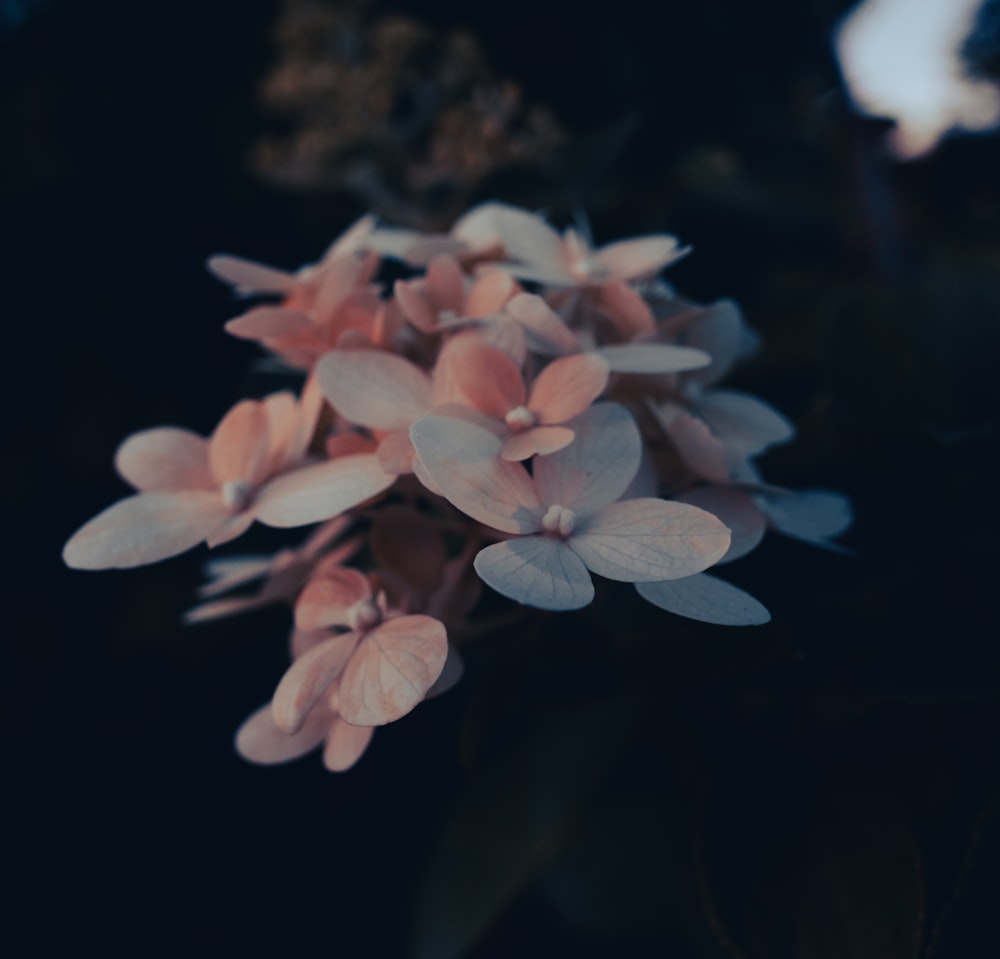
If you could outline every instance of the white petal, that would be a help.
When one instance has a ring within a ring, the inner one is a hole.
[[[695,370],[708,366],[711,362],[711,356],[702,350],[668,344],[636,342],[607,346],[596,350],[597,354],[604,358],[613,373],[660,374]]]
[[[844,551],[842,547],[828,541],[847,530],[854,520],[849,498],[836,492],[821,490],[792,492],[771,496],[758,496],[755,500],[776,530],[788,536],[837,551]]]
[[[734,626],[757,625],[769,622],[771,617],[767,609],[750,594],[705,572],[681,579],[668,581],[635,584],[640,596],[664,610],[692,619],[713,624]]]
[[[457,509],[495,529],[510,533],[532,532],[539,529],[542,510],[530,476],[521,464],[498,459],[503,444],[494,434],[466,420],[445,416],[432,415],[417,421],[411,428],[410,434],[422,468],[441,492]]]
[[[570,446],[534,461],[534,478],[540,500],[547,506],[557,504],[580,513],[590,513],[617,499],[631,483],[639,467],[642,450],[641,435],[631,415],[624,407],[614,403],[602,402],[594,405],[582,414],[564,424],[575,431],[575,437]]]
[[[579,556],[590,570],[609,579],[630,582],[645,582],[681,578],[702,571],[715,563],[725,554],[730,542],[730,532],[717,517],[703,510],[681,503],[652,498],[613,503],[583,521],[567,541],[567,545]]]
[[[474,562],[475,569],[485,583],[501,594],[526,605],[549,610],[565,610],[582,608],[592,601],[594,594],[593,583],[584,565],[563,542],[546,537],[529,536],[492,545],[479,552]]]

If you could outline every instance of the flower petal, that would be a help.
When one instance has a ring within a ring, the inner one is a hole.
[[[526,392],[522,375],[517,365],[506,353],[487,345],[475,336],[464,335],[452,339],[441,352],[436,371],[445,377],[450,386],[449,397],[465,403],[490,416],[501,419],[511,410],[524,404]]]
[[[296,281],[294,274],[250,260],[227,254],[217,254],[209,257],[206,264],[209,271],[221,280],[235,287],[238,293],[244,294],[274,292],[281,293],[289,291]]]
[[[375,730],[371,727],[352,726],[337,716],[333,721],[326,737],[326,744],[323,755],[323,764],[330,772],[343,772],[352,767],[360,758],[367,748]]]
[[[756,455],[772,445],[786,442],[794,436],[794,427],[789,420],[764,401],[745,393],[729,390],[706,389],[697,399],[698,410],[713,432],[734,456],[742,458]]]
[[[612,373],[659,374],[689,371],[708,366],[711,362],[711,356],[702,350],[668,344],[645,342],[636,342],[602,347],[596,353],[604,358]]]
[[[561,262],[562,241],[558,233],[540,216],[512,206],[491,201],[481,205],[468,212],[455,223],[451,234],[475,250],[482,250],[501,245],[508,257],[528,263],[548,264]]]
[[[490,432],[466,420],[432,414],[419,420],[411,428],[410,435],[423,468],[448,500],[461,511],[495,529],[510,533],[534,532],[540,528],[541,506],[531,478],[523,466],[498,459],[502,442]]]
[[[636,589],[640,596],[662,609],[692,619],[713,624],[736,626],[759,625],[769,622],[771,617],[766,607],[748,593],[726,582],[706,573],[700,573],[682,579],[648,583],[636,583]]]
[[[204,491],[156,491],[135,494],[110,506],[79,529],[66,544],[63,551],[64,563],[73,568],[86,569],[129,568],[160,561],[188,550],[203,540],[228,517],[229,511],[217,493]]]
[[[848,530],[854,520],[850,501],[846,496],[832,491],[820,490],[807,490],[754,498],[774,528],[785,535],[836,551],[848,551],[829,540]]]
[[[511,298],[504,308],[505,313],[512,317],[524,329],[528,339],[528,346],[532,351],[546,355],[562,355],[576,353],[579,349],[576,337],[558,314],[539,296],[532,294],[520,293]]]
[[[702,571],[717,562],[730,546],[730,532],[718,518],[703,510],[685,504],[653,498],[646,498],[612,503],[582,522],[568,539],[567,544],[591,571],[610,579],[628,582],[651,582],[685,577]]]
[[[428,616],[416,615],[399,617],[384,622],[365,636],[349,662],[338,689],[337,704],[341,716],[352,725],[371,726],[383,725],[400,718],[421,702],[442,672],[448,653],[447,633],[442,623]]]
[[[523,461],[535,455],[547,455],[562,449],[569,445],[573,440],[575,435],[572,429],[560,426],[543,426],[532,428],[505,438],[500,454],[501,458],[508,461]]]
[[[631,483],[640,465],[642,444],[638,428],[629,412],[619,404],[603,402],[594,405],[566,425],[575,431],[575,439],[568,447],[534,461],[534,477],[540,501],[547,505],[558,504],[580,513],[590,513],[617,499]]]
[[[278,685],[271,704],[272,714],[278,728],[287,733],[296,733],[302,728],[308,714],[341,675],[358,644],[359,634],[353,631],[333,636],[317,644],[300,655],[287,670]]]
[[[678,501],[706,510],[719,518],[731,530],[731,541],[729,549],[719,562],[731,562],[751,552],[763,539],[767,526],[765,516],[748,493],[734,487],[702,486],[684,492],[674,497]]]
[[[667,402],[654,408],[654,414],[687,467],[698,476],[716,483],[727,483],[730,478],[730,463],[726,448],[712,432],[705,422],[694,416],[678,404]]]
[[[432,258],[428,266],[425,277],[426,290],[437,312],[447,310],[461,315],[465,297],[465,283],[463,271],[454,258],[446,254],[441,254]]]
[[[594,594],[593,582],[583,563],[564,543],[552,538],[536,536],[527,536],[491,545],[479,552],[474,563],[475,569],[484,582],[499,593],[522,604],[549,610],[567,610],[585,607],[592,601]]]
[[[517,288],[515,281],[506,273],[498,270],[487,269],[478,274],[466,297],[463,313],[470,318],[484,318],[498,313]]]
[[[578,354],[557,359],[548,364],[535,379],[526,404],[537,416],[540,423],[549,425],[560,424],[582,413],[602,393],[608,382],[609,368],[605,360],[594,354]]]
[[[651,308],[643,296],[624,280],[613,280],[601,286],[598,296],[598,308],[613,320],[619,332],[628,340],[655,332],[655,318]]]
[[[271,704],[266,704],[245,720],[236,733],[235,746],[238,753],[245,759],[251,762],[268,765],[286,762],[300,757],[318,746],[326,736],[332,721],[330,711],[315,709],[298,732],[290,734],[280,730],[274,721]]]
[[[305,525],[330,519],[385,491],[393,484],[397,476],[383,471],[374,454],[355,454],[285,473],[262,486],[252,507],[256,519],[268,526],[283,528]]]
[[[336,410],[352,422],[376,429],[390,430],[408,427],[418,416],[429,408],[431,397],[431,381],[423,371],[401,356],[374,350],[332,351],[324,355],[317,364],[316,375],[323,393]]]
[[[209,467],[208,456],[208,440],[190,431],[172,427],[160,427],[132,434],[120,445],[115,455],[115,466],[119,474],[137,490],[144,491],[171,489],[179,490],[184,489],[214,490],[217,485]]]
[[[297,630],[311,631],[327,627],[348,625],[347,612],[356,602],[371,598],[372,592],[368,579],[360,570],[340,566],[324,569],[322,575],[315,576],[306,584],[295,605],[295,626]]]
[[[616,242],[606,245],[595,252],[595,256],[602,266],[614,276],[623,279],[633,279],[648,276],[657,273],[689,252],[690,248],[681,247],[675,236],[663,234],[635,238]]]
[[[263,403],[253,400],[243,400],[230,409],[217,426],[209,442],[209,461],[212,473],[219,485],[229,482],[243,482],[254,484],[263,479],[270,464],[270,445],[268,415]]]
[[[239,338],[261,341],[290,338],[311,332],[314,326],[307,313],[280,307],[257,307],[225,323],[224,329],[230,334]]]

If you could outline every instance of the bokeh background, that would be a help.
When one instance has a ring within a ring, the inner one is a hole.
[[[16,957],[95,947],[104,955],[464,958],[667,955],[681,959],[957,959],[991,954],[1000,885],[996,509],[1000,327],[1000,137],[958,137],[908,164],[886,155],[883,122],[853,113],[830,42],[847,0],[712,0],[563,7],[541,0],[491,4],[217,0],[138,5],[117,0],[8,0],[0,5],[0,274],[3,278],[5,627],[0,637],[6,911],[2,933]],[[343,228],[368,209],[397,224],[440,229],[470,205],[490,198],[547,211],[560,224],[584,207],[600,242],[647,232],[675,232],[696,251],[669,272],[679,291],[699,301],[733,296],[762,335],[764,350],[733,379],[790,415],[801,435],[761,464],[772,483],[845,491],[857,509],[847,557],[772,537],[732,573],[773,610],[769,626],[732,631],[636,610],[633,593],[601,616],[565,613],[471,645],[465,682],[378,736],[359,766],[344,776],[325,774],[315,756],[272,770],[242,764],[230,746],[238,722],[268,698],[285,665],[286,612],[277,609],[209,626],[182,627],[205,553],[130,572],[94,575],[62,569],[61,544],[80,524],[126,491],[110,466],[116,443],[133,430],[170,422],[206,432],[235,400],[284,385],[221,326],[238,308],[202,265],[211,252],[229,251],[288,268],[313,260]],[[981,77],[998,76],[997,5],[989,4],[965,53]]]

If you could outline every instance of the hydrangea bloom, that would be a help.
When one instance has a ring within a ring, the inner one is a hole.
[[[81,569],[137,566],[166,559],[204,542],[210,549],[239,537],[256,521],[278,528],[320,524],[299,546],[270,555],[213,559],[190,623],[282,602],[294,609],[290,664],[270,702],[243,722],[236,749],[254,763],[283,763],[322,745],[326,768],[343,771],[361,758],[376,726],[395,721],[460,678],[462,639],[484,624],[469,621],[484,586],[523,606],[557,611],[586,607],[607,579],[634,584],[638,597],[676,615],[729,626],[764,624],[770,614],[758,600],[716,575],[713,568],[745,557],[771,529],[828,549],[852,521],[848,502],[833,491],[789,491],[766,484],[755,461],[766,448],[792,439],[793,424],[762,400],[721,385],[731,368],[756,348],[756,339],[731,301],[699,306],[678,297],[658,276],[687,250],[666,233],[596,247],[572,229],[560,234],[538,214],[491,202],[466,213],[447,235],[423,236],[359,220],[316,264],[291,273],[226,254],[210,258],[209,268],[240,296],[262,298],[225,327],[234,336],[250,339],[303,380],[302,390],[240,401],[208,438],[172,426],[143,431],[126,439],[115,456],[118,473],[137,491],[87,522],[65,545],[64,561]],[[415,274],[391,285],[379,281],[382,257],[401,259]]]

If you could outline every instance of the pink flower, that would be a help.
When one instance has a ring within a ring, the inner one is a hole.
[[[395,282],[394,292],[401,310],[408,320],[426,334],[439,332],[471,319],[479,319],[496,314],[516,290],[516,284],[508,274],[495,270],[485,270],[469,283],[456,260],[448,255],[437,255],[430,261],[426,275],[421,279]]]
[[[524,460],[536,454],[549,454],[566,446],[573,441],[573,429],[563,424],[582,413],[603,392],[608,380],[608,365],[602,358],[593,354],[579,354],[554,360],[541,370],[528,389],[517,365],[508,355],[472,337],[463,337],[452,341],[448,352],[449,380],[458,402],[463,402],[494,420],[496,434],[504,441],[499,454],[506,460]]]
[[[401,718],[423,700],[443,671],[448,652],[446,629],[441,622],[427,615],[403,615],[388,607],[384,593],[374,596],[368,578],[355,569],[335,568],[309,582],[296,603],[296,629],[309,632],[345,627],[347,631],[330,633],[296,659],[277,687],[272,704],[274,719],[278,728],[288,733],[298,732],[315,706],[323,701],[353,726],[379,726]]]
[[[132,435],[120,446],[115,459],[119,474],[140,492],[112,505],[79,529],[66,544],[62,555],[68,566],[85,569],[124,568],[152,563],[181,553],[203,541],[212,547],[238,537],[256,520],[273,527],[295,527],[329,519],[387,489],[396,477],[381,470],[373,455],[348,456],[308,466],[305,457],[322,400],[315,388],[307,388],[301,404],[289,393],[274,394],[263,401],[245,400],[233,407],[221,421],[210,439],[173,427],[156,428]]]
[[[319,263],[290,273],[228,255],[212,256],[207,266],[218,277],[233,284],[239,294],[274,293],[283,294],[282,304],[257,306],[226,324],[226,331],[240,338],[256,341],[294,367],[309,370],[320,355],[332,348],[350,345],[385,345],[393,340],[401,321],[399,314],[380,301],[379,288],[371,283],[379,264],[378,254],[365,252],[367,238],[373,224],[369,217],[360,221],[330,248]]]
[[[684,577],[708,568],[728,550],[730,532],[714,515],[692,506],[649,497],[617,502],[639,469],[642,440],[629,412],[615,404],[597,404],[574,421],[575,439],[567,448],[533,461],[533,475],[520,464],[499,459],[500,442],[493,434],[471,423],[439,416],[426,417],[413,425],[410,434],[424,468],[451,504],[485,525],[516,537],[487,547],[476,556],[475,568],[483,580],[501,594],[528,605],[553,610],[583,608],[593,599],[594,589],[588,570],[611,579],[629,582],[649,582]]]

